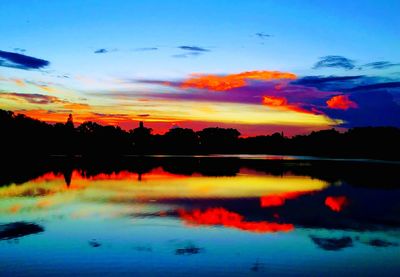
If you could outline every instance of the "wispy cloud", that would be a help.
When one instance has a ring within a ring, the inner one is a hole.
[[[354,69],[356,65],[355,66],[355,61],[345,57],[336,55],[327,55],[329,56],[320,57],[320,59],[313,67],[313,69],[328,68],[340,68],[348,70]]]
[[[178,46],[179,49],[188,51],[201,52],[208,52],[211,50],[202,47],[196,46]]]
[[[41,104],[62,103],[68,103],[68,101],[62,100],[57,97],[39,94],[16,93],[13,92],[4,92],[0,93],[0,98],[4,98],[11,99],[17,101],[22,101],[27,102],[33,104]]]
[[[48,66],[50,63],[49,61],[29,56],[17,53],[11,52],[1,51],[0,49],[0,66],[20,69],[27,70],[37,69],[41,69]]]
[[[400,82],[382,82],[380,83],[374,83],[372,84],[355,86],[349,89],[346,90],[348,91],[359,91],[378,90],[397,89],[399,89],[400,87]]]
[[[0,99],[8,99],[20,103],[26,103],[40,105],[44,105],[55,104],[60,107],[64,109],[68,109],[69,111],[84,110],[88,110],[92,107],[85,103],[77,103],[62,99],[58,97],[40,94],[19,93],[11,92],[0,92]]]
[[[260,38],[263,39],[268,38],[273,36],[271,34],[267,34],[263,32],[257,32],[255,35]]]
[[[159,49],[158,47],[143,47],[141,48],[136,48],[132,50],[134,51],[155,51]]]
[[[396,66],[400,66],[400,63],[394,63],[387,61],[378,61],[369,63],[363,65],[364,67],[368,67],[374,69],[385,69],[390,68]]]
[[[107,53],[110,51],[104,48],[101,48],[94,51],[95,54],[102,54]]]
[[[17,52],[22,53],[26,52],[26,49],[22,48],[14,48],[13,50]]]
[[[177,58],[185,58],[196,57],[201,55],[207,52],[211,52],[210,51],[209,49],[197,46],[190,46],[185,45],[181,46],[179,46],[176,48],[186,51],[183,53],[172,55],[172,57]]]
[[[186,52],[188,53],[178,54],[172,55],[172,57],[177,58],[184,58],[195,57],[199,56],[203,54],[202,52]]]

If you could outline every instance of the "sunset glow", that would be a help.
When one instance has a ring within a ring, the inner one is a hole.
[[[400,158],[397,152],[400,140],[400,0],[357,0],[345,1],[309,0],[280,1],[266,0],[57,0],[0,0],[0,158],[0,276],[287,276],[400,276],[399,250],[400,244]]]

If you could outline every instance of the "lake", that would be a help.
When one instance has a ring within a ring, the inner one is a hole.
[[[0,276],[99,275],[184,275],[241,276],[302,275],[325,276],[342,274],[400,276],[400,164],[369,161],[319,160],[311,157],[265,156],[164,157],[133,157],[90,160],[60,157],[44,161],[24,161],[11,162],[0,172]]]

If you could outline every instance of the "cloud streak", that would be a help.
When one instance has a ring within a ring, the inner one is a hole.
[[[1,51],[0,49],[0,66],[13,68],[27,70],[37,69],[41,69],[48,66],[50,63],[49,61],[29,56],[17,53],[11,52]]]
[[[27,102],[33,104],[43,104],[41,105],[56,103],[68,103],[68,101],[62,100],[57,97],[39,94],[16,93],[11,92],[2,92],[4,93],[0,93],[0,98],[10,99],[14,100],[18,102]]]
[[[183,45],[185,46],[178,46],[179,49],[188,51],[197,52],[208,52],[211,50],[202,47],[196,46],[187,46]]]
[[[93,52],[96,54],[102,54],[107,53],[110,51],[104,48],[100,48],[102,49],[98,49]]]
[[[134,51],[154,51],[158,50],[158,47],[144,47],[140,48],[135,48]]]
[[[342,56],[336,55],[327,55],[329,56],[320,57],[320,59],[313,67],[313,69],[328,68],[340,68],[348,70],[354,69],[355,67],[355,61]]]
[[[364,63],[364,67],[368,67],[374,69],[385,69],[397,66],[400,66],[400,63],[394,63],[387,61],[376,61],[378,62],[373,62],[365,64]]]
[[[185,58],[196,57],[202,55],[207,52],[210,52],[210,50],[206,48],[198,46],[193,46],[181,45],[183,46],[178,46],[177,48],[185,51],[184,53],[172,55],[173,58]]]
[[[261,32],[257,32],[255,35],[260,38],[263,39],[267,38],[272,37],[272,35]]]

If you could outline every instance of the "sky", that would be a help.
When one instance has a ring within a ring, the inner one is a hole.
[[[0,108],[50,122],[65,122],[71,112],[76,124],[88,121],[116,125],[128,130],[137,126],[141,120],[156,133],[163,133],[176,126],[198,130],[208,127],[236,128],[245,136],[261,135],[282,132],[289,136],[330,128],[344,129],[365,126],[400,126],[400,28],[400,1],[299,1],[273,1],[263,0],[229,1],[193,0],[189,1],[167,0],[151,1],[76,1],[17,0],[0,2]]]

